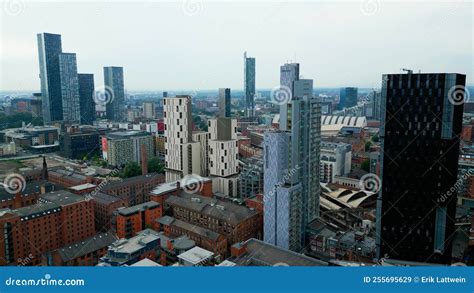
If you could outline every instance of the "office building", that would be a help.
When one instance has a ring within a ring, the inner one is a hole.
[[[298,80],[300,75],[300,70],[299,63],[286,63],[280,67],[280,90],[286,99],[280,105],[280,130],[290,130],[290,127],[288,125],[288,121],[291,116],[288,116],[288,108],[290,103],[294,96],[294,82]]]
[[[321,156],[320,171],[320,179],[322,183],[333,183],[335,176],[345,176],[349,174],[351,170],[352,148],[350,144],[342,143],[322,142],[321,145],[320,158]]]
[[[142,154],[140,146],[145,145],[146,156],[150,159],[154,156],[154,137],[147,132],[130,130],[131,131],[118,131],[109,133],[102,137],[102,158],[107,161],[108,165],[113,166],[122,166],[132,161],[141,164],[141,158]]]
[[[213,192],[224,196],[235,197],[238,195],[238,174],[239,170],[238,163],[238,150],[237,127],[237,120],[229,118],[218,118],[208,120],[209,128],[209,150],[208,154],[209,160],[209,174],[213,182]]]
[[[319,100],[312,96],[312,80],[297,80],[292,82],[294,95],[287,106],[287,122],[282,131],[265,133],[264,140],[264,241],[289,250],[300,251],[305,244],[304,236],[306,225],[319,215],[320,173],[321,109]]]
[[[93,74],[78,74],[79,93],[80,101],[80,120],[81,124],[85,124],[92,125],[96,118],[96,110],[95,108],[96,104],[94,100],[95,89],[94,86],[94,78]]]
[[[144,102],[142,107],[143,109],[143,117],[147,119],[152,119],[156,118],[155,102]]]
[[[106,102],[106,116],[108,120],[116,122],[122,122],[126,120],[125,113],[125,99],[124,84],[123,67],[109,66],[111,67],[104,67],[104,84],[106,88],[106,92],[105,95],[109,97]]]
[[[47,123],[54,121],[62,121],[63,117],[61,91],[60,73],[59,66],[59,55],[62,51],[61,36],[62,35],[46,33],[37,34],[37,36],[39,61],[41,88],[43,121]]]
[[[247,57],[247,52],[244,52],[244,81],[245,103],[245,108],[246,106],[245,112],[246,116],[250,117],[254,117],[255,105],[254,99],[256,92],[256,65],[255,58]]]
[[[240,197],[243,198],[248,198],[253,197],[259,194],[263,194],[264,173],[263,168],[263,155],[256,155],[246,159],[242,159],[242,164],[241,171],[239,175]]]
[[[63,115],[63,121],[80,123],[80,108],[79,85],[78,80],[77,67],[76,54],[72,53],[61,53],[58,55],[59,61],[60,82],[61,90],[62,109]]]
[[[457,176],[460,136],[462,126],[463,104],[452,103],[452,89],[464,89],[466,79],[466,75],[451,73],[424,73],[414,74],[410,72],[406,74],[388,74],[383,76],[381,105],[384,110],[380,135],[382,149],[380,167],[382,184],[377,203],[377,256],[410,261],[444,263],[450,263],[451,258],[453,233],[455,233],[456,202],[457,191],[447,193],[456,184]]]
[[[345,108],[348,108],[356,106],[358,101],[358,88],[354,87],[345,87],[340,89],[339,102],[339,103],[336,109],[341,110]]]
[[[229,88],[221,88],[219,89],[219,93],[218,102],[219,112],[218,116],[223,118],[230,117],[231,115],[231,89]]]

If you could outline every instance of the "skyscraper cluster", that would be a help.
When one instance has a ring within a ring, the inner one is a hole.
[[[313,96],[313,81],[308,79],[299,79],[299,63],[281,65],[280,76],[280,89],[290,93],[288,100],[281,103],[280,108],[280,131],[264,133],[264,240],[277,246],[296,251],[300,251],[305,245],[305,232],[307,224],[319,215],[319,198],[320,194],[319,165],[321,130],[321,107],[319,99]]]
[[[113,121],[122,121],[125,119],[124,105],[124,94],[123,71],[123,67],[104,67],[104,92],[101,98],[95,98],[94,79],[93,74],[77,73],[77,58],[75,53],[68,53],[62,52],[61,34],[41,33],[37,36],[39,58],[39,62],[43,115],[43,119],[45,123],[62,122],[88,124],[92,124],[96,117],[95,104],[102,104],[106,105],[107,111],[107,118]]]

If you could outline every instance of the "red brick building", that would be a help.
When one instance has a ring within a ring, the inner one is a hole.
[[[173,182],[165,183],[159,185],[151,191],[150,196],[150,200],[160,203],[163,207],[166,199],[167,199],[172,195],[178,195],[184,190],[193,190],[197,194],[208,197],[213,197],[212,188],[212,179],[204,177],[196,178],[197,181],[192,181],[190,180],[186,181],[186,185],[182,184],[182,180]]]
[[[196,243],[196,245],[200,247],[213,252],[216,256],[219,255],[223,257],[223,258],[228,255],[227,238],[223,235],[215,232],[206,228],[201,227],[167,216],[165,216],[158,219],[157,221],[159,224],[160,228],[164,233],[167,237],[176,236],[181,236],[185,235]]]
[[[154,188],[160,184],[165,182],[165,177],[163,174],[151,173],[150,174],[137,176],[113,181],[111,180],[105,184],[101,190],[104,193],[116,196],[126,201],[127,206],[131,206],[139,204],[150,201],[150,193]]]
[[[89,176],[84,175],[74,171],[70,171],[65,169],[59,168],[55,168],[57,169],[48,170],[48,181],[55,184],[60,185],[66,188],[69,187],[85,184],[87,183],[96,184],[100,183],[100,179]]]
[[[98,234],[79,242],[73,243],[44,254],[43,257],[43,265],[48,266],[94,266],[98,264],[101,257],[103,257],[107,252],[108,246],[118,240],[114,233],[110,232]]]
[[[127,207],[127,202],[115,196],[106,194],[101,192],[93,193],[89,195],[92,200],[94,208],[95,227],[97,232],[105,232],[111,230],[115,230],[115,217],[114,212],[118,209],[123,207]]]
[[[0,227],[3,227],[3,233],[0,233],[0,265],[15,265],[22,260],[26,258],[30,259],[29,263],[22,265],[37,265],[41,263],[41,257],[43,253],[53,250],[71,243],[77,242],[87,238],[95,234],[94,217],[93,206],[91,201],[87,201],[84,197],[65,191],[57,191],[41,195],[36,204],[16,209],[6,209],[0,210]]]
[[[259,213],[246,207],[229,202],[194,194],[189,194],[183,191],[179,196],[170,196],[165,202],[165,209],[170,211],[174,218],[207,229],[226,236],[229,247],[235,243],[245,241],[251,238],[261,238],[263,228],[260,221],[260,217]]]
[[[474,142],[474,125],[463,125],[462,129],[462,133],[461,136],[463,141],[468,142]]]
[[[119,238],[130,238],[134,236],[139,232],[148,228],[155,228],[158,226],[155,220],[162,216],[162,208],[160,204],[154,201],[150,201],[145,203],[134,206],[123,208],[118,209],[117,214],[116,221],[117,225],[116,232]]]

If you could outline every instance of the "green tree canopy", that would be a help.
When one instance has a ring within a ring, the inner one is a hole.
[[[119,177],[123,178],[127,178],[137,176],[141,174],[141,168],[139,164],[133,161],[126,164]]]
[[[164,171],[164,165],[163,165],[158,157],[154,157],[148,161],[148,171],[150,172],[163,173]]]

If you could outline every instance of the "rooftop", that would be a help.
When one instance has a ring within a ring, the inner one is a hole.
[[[107,139],[113,139],[111,140],[117,139],[115,140],[123,139],[127,139],[132,137],[149,136],[150,136],[150,134],[144,131],[130,130],[126,131],[119,131],[113,132],[106,134]]]
[[[193,265],[197,265],[212,258],[214,254],[211,252],[202,248],[195,246],[187,251],[178,255],[178,258],[183,261],[187,263],[189,263]]]
[[[60,255],[62,260],[66,262],[85,255],[103,248],[107,247],[117,240],[116,236],[110,232],[95,235],[82,241],[65,246],[56,250]]]
[[[228,202],[195,194],[190,194],[182,191],[179,196],[170,196],[165,202],[169,205],[175,205],[201,213],[230,223],[236,225],[240,223],[244,220],[257,214],[257,212],[246,207]]]
[[[326,262],[313,258],[288,250],[264,242],[253,238],[240,245],[246,246],[246,253],[238,257],[233,257],[228,260],[240,266],[327,266]]]
[[[155,208],[159,207],[161,205],[157,202],[151,201],[129,207],[124,208],[120,208],[118,209],[118,213],[123,216],[128,216],[140,212],[138,211],[143,211],[148,209]]]
[[[120,239],[113,243],[109,246],[109,250],[113,250],[116,253],[120,253],[131,254],[147,246],[147,244],[160,239],[159,233],[153,230],[149,229],[145,229],[135,236],[131,238],[127,239]]]
[[[90,196],[97,202],[106,205],[119,201],[121,201],[121,199],[115,196],[107,194],[100,192],[99,192],[92,194],[91,192]]]

